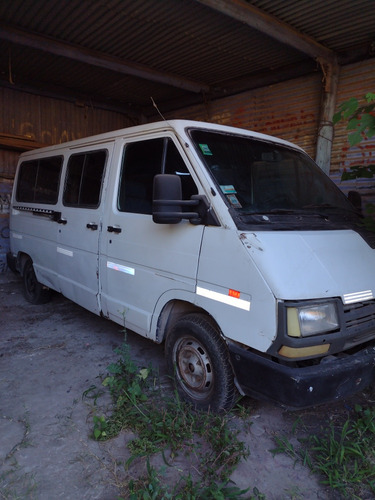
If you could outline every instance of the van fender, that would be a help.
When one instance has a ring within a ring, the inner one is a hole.
[[[185,290],[169,290],[160,296],[155,306],[151,321],[150,336],[151,339],[158,343],[162,343],[169,329],[176,320],[182,316],[194,312],[199,312],[209,314],[209,312],[200,307],[197,301],[197,295],[193,292]]]
[[[204,300],[195,292],[184,290],[169,290],[160,296],[156,304],[152,317],[150,331],[150,338],[158,343],[162,343],[168,331],[177,319],[184,315],[195,312],[206,314],[211,317],[218,327],[218,330],[225,341],[227,342],[226,334],[216,316],[215,306]]]

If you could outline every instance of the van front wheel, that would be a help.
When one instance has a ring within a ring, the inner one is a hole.
[[[227,348],[216,327],[209,317],[201,314],[189,314],[176,322],[167,337],[165,347],[167,366],[170,375],[174,377],[178,393],[182,399],[192,404],[199,410],[211,410],[217,412],[231,409],[235,402],[237,394],[233,378],[233,372],[229,360]]]
[[[45,303],[49,301],[51,296],[51,292],[49,288],[45,287],[40,283],[37,280],[33,266],[33,263],[31,259],[28,259],[24,265],[23,274],[24,291],[24,295],[27,301],[33,304],[41,304]]]

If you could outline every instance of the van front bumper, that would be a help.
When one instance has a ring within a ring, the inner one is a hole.
[[[238,386],[245,395],[277,402],[291,409],[305,408],[324,403],[331,402],[350,396],[368,387],[375,379],[375,345],[367,347],[356,353],[339,357],[330,357],[316,365],[299,368],[283,365],[244,349],[234,344],[229,344],[229,349],[233,368]]]

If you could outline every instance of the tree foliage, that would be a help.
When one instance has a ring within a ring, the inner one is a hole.
[[[369,92],[359,101],[358,99],[353,97],[341,104],[338,111],[333,118],[334,125],[340,121],[348,121],[346,129],[351,132],[348,135],[348,141],[351,147],[359,143],[364,139],[375,136],[375,93]]]

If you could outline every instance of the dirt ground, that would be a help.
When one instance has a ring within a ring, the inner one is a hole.
[[[31,305],[23,298],[21,280],[9,271],[0,276],[0,498],[50,500],[62,498],[66,500],[87,499],[114,500],[119,498],[118,484],[122,476],[121,465],[129,456],[126,444],[132,437],[132,432],[123,432],[116,438],[106,442],[96,442],[89,436],[92,432],[92,403],[83,397],[83,393],[93,385],[100,385],[99,375],[106,373],[106,366],[117,359],[112,349],[122,344],[123,336],[120,326],[95,316],[56,294],[50,303],[40,306]],[[277,406],[244,398],[243,404],[247,407],[252,425],[240,435],[250,448],[250,456],[238,466],[231,478],[239,488],[255,487],[269,500],[298,499],[330,499],[334,497],[309,471],[285,455],[272,455],[269,450],[275,447],[273,436],[277,433],[286,433],[293,443],[292,428],[298,417],[306,418],[311,422],[329,418],[337,412],[343,412],[351,401],[301,412],[289,412]],[[134,359],[141,364],[159,367],[162,377],[164,368],[163,347],[129,332],[128,339]],[[128,474],[137,473],[137,468],[145,466],[141,461],[132,465]],[[180,468],[188,467],[181,458],[174,466]]]

